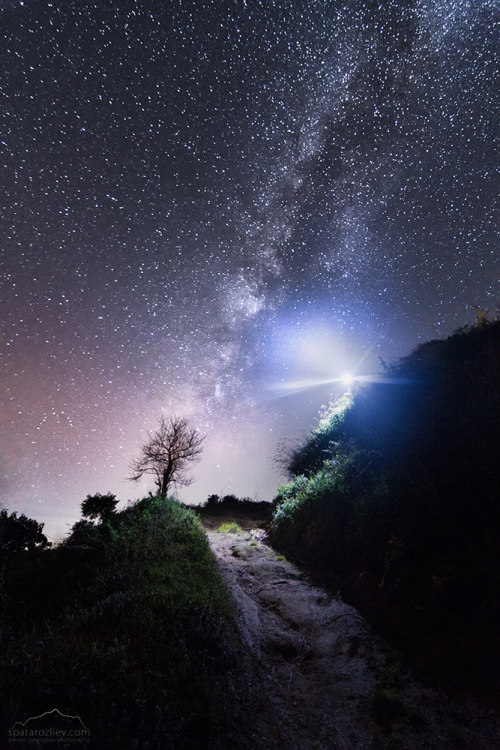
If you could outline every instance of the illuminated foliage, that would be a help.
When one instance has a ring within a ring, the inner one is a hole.
[[[287,555],[328,569],[338,587],[347,592],[358,606],[378,600],[379,618],[391,628],[395,608],[401,632],[414,629],[419,643],[425,628],[435,627],[436,616],[450,631],[467,617],[473,601],[476,622],[490,623],[493,611],[500,606],[497,572],[500,567],[500,512],[498,502],[498,473],[500,402],[498,375],[500,368],[500,321],[459,330],[446,340],[429,341],[388,369],[381,380],[359,388],[351,403],[336,403],[322,414],[318,426],[294,454],[289,467],[296,476],[277,495],[271,533],[274,544]],[[488,656],[488,663],[500,665],[500,654]],[[421,613],[415,622],[415,608]],[[480,663],[481,653],[473,657]]]
[[[351,394],[345,394],[324,408],[320,415],[318,426],[312,431],[302,447],[293,452],[287,467],[290,474],[294,476],[301,474],[308,476],[315,470],[319,469],[327,458],[335,455],[336,444],[344,433],[343,427],[347,413],[353,407],[353,398]]]

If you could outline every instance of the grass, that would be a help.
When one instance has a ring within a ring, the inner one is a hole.
[[[58,548],[34,554],[21,553],[7,565],[4,596],[6,615],[3,642],[4,657],[0,671],[0,689],[6,698],[5,730],[15,723],[57,707],[63,713],[79,716],[91,732],[91,747],[112,747],[182,748],[215,745],[227,713],[231,714],[231,676],[237,669],[237,647],[232,606],[201,525],[193,513],[173,501],[147,498],[115,516],[111,524],[77,524],[71,536]]]
[[[220,533],[227,533],[240,534],[244,532],[240,525],[235,522],[227,522],[220,525],[217,530]]]

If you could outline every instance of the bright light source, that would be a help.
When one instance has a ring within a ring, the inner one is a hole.
[[[349,373],[345,373],[340,379],[343,384],[347,386],[351,386],[354,381],[354,377],[353,375]]]

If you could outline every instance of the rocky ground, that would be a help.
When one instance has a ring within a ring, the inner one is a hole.
[[[278,555],[266,544],[264,531],[256,526],[255,519],[237,521],[245,530],[241,533],[219,533],[216,529],[226,518],[203,519],[210,544],[236,603],[244,655],[244,673],[236,690],[240,713],[237,724],[228,723],[224,747],[276,750],[494,750],[500,747],[500,726],[497,715],[490,709],[473,703],[458,704],[436,690],[419,684],[403,666],[398,653],[383,643],[355,609],[310,584],[303,573]]]

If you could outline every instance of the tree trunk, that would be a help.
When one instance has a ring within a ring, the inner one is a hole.
[[[168,477],[166,468],[163,472],[161,487],[160,492],[160,496],[162,499],[166,499],[168,487]]]

